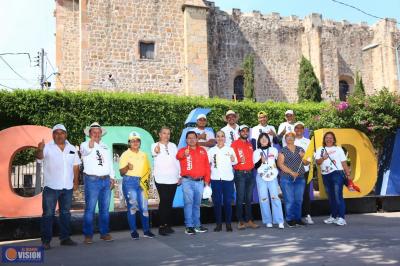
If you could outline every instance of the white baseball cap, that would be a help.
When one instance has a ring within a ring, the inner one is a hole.
[[[290,115],[294,115],[294,111],[292,110],[287,110],[285,113],[285,115],[292,114]]]
[[[52,128],[52,132],[55,132],[57,130],[62,130],[67,133],[67,131],[64,125],[62,124],[57,124]]]
[[[296,128],[296,126],[300,125],[304,127],[305,127],[304,123],[300,121],[299,121],[294,124],[294,128]]]
[[[202,198],[205,199],[210,199],[212,195],[212,190],[210,186],[205,186],[203,190],[203,193]]]
[[[250,128],[246,125],[244,124],[239,126],[239,131],[243,130],[244,128],[248,128],[248,129]]]
[[[207,118],[205,114],[199,114],[196,119],[196,120],[203,119],[201,118],[206,119],[207,119]]]
[[[141,140],[141,137],[139,133],[135,131],[132,131],[129,135],[128,140],[138,139]]]

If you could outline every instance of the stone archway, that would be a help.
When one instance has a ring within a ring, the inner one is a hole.
[[[338,87],[339,93],[339,97],[340,101],[345,101],[347,100],[347,96],[353,91],[354,85],[354,80],[352,76],[348,75],[341,75],[339,78],[339,89]]]
[[[244,77],[241,73],[234,78],[233,86],[234,90],[234,94],[236,97],[236,99],[240,101],[243,100],[244,96]]]

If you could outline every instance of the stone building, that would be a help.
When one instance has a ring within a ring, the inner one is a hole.
[[[324,98],[343,96],[346,91],[351,91],[354,83],[356,72],[360,73],[365,84],[366,92],[370,94],[384,86],[399,92],[395,48],[400,43],[400,32],[394,19],[381,20],[371,27],[365,23],[355,24],[325,20],[318,14],[312,14],[302,19],[295,16],[282,17],[277,13],[265,15],[257,11],[248,14],[234,8],[231,12],[222,11],[211,2],[199,0],[57,0],[55,13],[56,19],[56,59],[61,81],[56,84],[57,89],[101,90],[168,93],[180,95],[200,95],[211,97],[231,98],[233,94],[243,95],[243,60],[248,53],[255,57],[255,94],[258,101],[272,100],[293,102],[297,100],[297,88],[299,65],[302,54],[310,60],[321,83]]]

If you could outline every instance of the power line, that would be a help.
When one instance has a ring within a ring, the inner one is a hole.
[[[46,60],[52,69],[53,71],[53,73],[62,85],[64,90],[66,89],[65,85],[64,84],[59,76],[59,73],[57,72],[52,64],[49,59],[47,55],[48,54],[45,54]]]
[[[8,89],[15,90],[15,89],[0,83],[0,86],[3,87],[7,88]]]
[[[30,82],[16,71],[4,58],[0,55],[0,59],[12,70],[15,74],[23,80],[28,83],[30,83]]]
[[[374,15],[363,10],[357,7],[340,1],[336,0],[330,0],[333,2],[349,7],[358,11],[364,14],[374,18],[381,19],[385,19],[385,18]],[[400,22],[395,22],[398,24],[400,24]]]

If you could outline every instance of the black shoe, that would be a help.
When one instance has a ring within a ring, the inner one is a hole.
[[[167,227],[160,227],[158,233],[159,235],[163,236],[167,236],[168,234],[166,228]]]
[[[51,248],[50,243],[42,243],[42,245],[45,251],[46,250],[50,250]]]
[[[133,240],[139,240],[139,233],[138,235],[137,231],[133,231],[132,233],[131,231],[131,236]]]
[[[196,233],[195,229],[192,227],[187,227],[185,230],[185,234],[191,235],[195,235]]]
[[[75,246],[78,244],[70,238],[68,238],[60,241],[60,245],[71,246]]]
[[[288,221],[287,223],[289,227],[295,227],[296,225],[296,221]]]
[[[226,224],[226,231],[228,232],[232,232],[233,230],[231,224]]]
[[[298,220],[297,222],[296,220],[296,225],[301,226],[306,226],[307,225],[304,221],[300,220]]]
[[[214,227],[214,232],[218,232],[222,231],[222,224],[217,224],[215,228]]]
[[[194,229],[196,233],[204,233],[208,231],[209,230],[205,227],[201,225],[199,227],[195,227],[195,229]]]
[[[156,236],[150,231],[146,231],[148,232],[144,232],[144,237],[149,238],[153,238]]]
[[[165,228],[165,232],[168,234],[171,234],[176,232],[169,226],[166,226]]]

